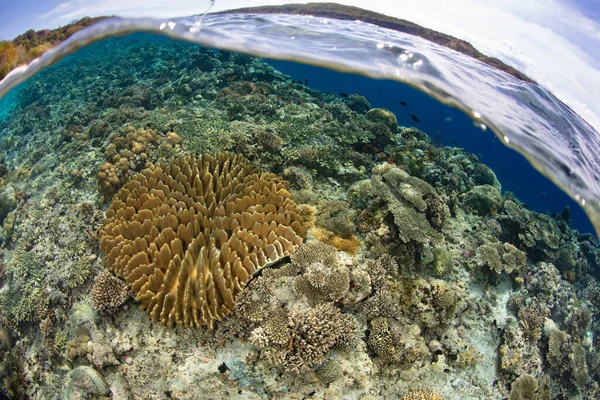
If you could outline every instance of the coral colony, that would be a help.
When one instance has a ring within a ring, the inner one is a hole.
[[[138,33],[93,44],[33,77],[19,89],[14,108],[0,122],[0,354],[1,390],[14,398],[190,399],[207,398],[503,399],[600,398],[600,292],[600,252],[595,237],[570,229],[568,209],[552,217],[531,211],[509,192],[504,192],[493,171],[461,148],[436,146],[421,130],[397,125],[396,117],[387,109],[371,108],[367,99],[357,94],[339,95],[321,93],[277,71],[261,59]]]

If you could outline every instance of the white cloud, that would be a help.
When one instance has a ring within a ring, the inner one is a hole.
[[[458,1],[438,0],[380,0],[376,2],[361,0],[338,0],[339,3],[361,7],[414,22],[468,41],[485,54],[496,57],[517,68],[547,88],[600,131],[600,54],[596,52],[600,45],[600,25],[569,6],[556,0],[462,0]],[[107,0],[100,2],[89,0],[73,0],[61,4],[43,16],[53,25],[59,25],[84,16],[110,15],[160,17],[175,17],[203,13],[210,1],[194,3],[184,0]],[[234,0],[216,0],[213,11],[242,7],[288,3],[306,3],[310,1]]]

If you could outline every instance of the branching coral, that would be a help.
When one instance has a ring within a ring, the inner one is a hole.
[[[525,247],[528,253],[528,257],[535,261],[544,261],[557,259],[560,254],[560,250],[565,248],[565,244],[560,231],[555,220],[548,216],[536,213],[527,209],[511,200],[504,201],[504,210],[503,214],[498,216],[498,220],[502,226],[502,239],[518,245],[521,244]]]
[[[7,272],[9,276],[9,288],[0,294],[0,305],[6,316],[16,323],[35,320],[36,316],[36,309],[43,299],[43,292],[44,272],[42,268],[42,262],[36,254],[28,248],[29,244],[25,239],[21,239],[17,244],[13,255],[12,262],[8,263]]]
[[[102,195],[100,202],[109,201],[122,185],[129,181],[133,175],[139,172],[144,168],[150,167],[149,152],[156,149],[169,149],[181,143],[181,139],[175,132],[169,132],[166,136],[162,136],[154,130],[145,130],[141,129],[137,130],[129,125],[123,134],[117,133],[111,135],[111,142],[105,150],[105,157],[107,162],[100,167],[98,172],[99,188]]]
[[[350,282],[350,277],[348,268],[344,266],[332,265],[326,265],[320,262],[315,262],[308,266],[305,274],[298,276],[294,279],[294,288],[300,295],[304,296],[309,304],[314,306],[316,304],[329,301],[337,301],[341,299],[348,293]]]
[[[416,326],[408,327],[401,327],[398,321],[388,318],[377,317],[370,321],[370,332],[368,338],[368,343],[375,353],[388,362],[397,363],[411,363],[423,358],[428,352],[424,340],[420,335],[420,330]]]
[[[299,294],[304,297],[311,306],[324,302],[333,301],[338,301],[344,297],[348,292],[350,285],[350,272],[348,268],[341,264],[335,247],[314,241],[307,243],[300,247],[296,253],[292,255],[292,265],[289,267],[296,271],[298,276],[294,277],[294,290]]]
[[[346,347],[356,338],[357,322],[350,314],[342,314],[339,309],[328,302],[306,310],[300,310],[294,309],[290,312],[282,310],[278,311],[263,324],[252,331],[250,339],[254,345],[264,349],[265,355],[271,364],[281,367],[287,372],[296,373],[306,372],[315,366],[322,364],[328,351],[335,347]]]
[[[411,301],[414,312],[421,324],[426,327],[430,328],[449,323],[454,317],[456,308],[457,298],[455,291],[443,281],[439,280],[434,280],[430,282],[422,280],[416,280],[412,285]]]
[[[96,310],[110,314],[115,313],[122,304],[127,300],[129,289],[125,283],[107,271],[103,271],[96,279],[91,292],[93,306]]]
[[[197,326],[206,325],[213,327],[214,323],[232,312],[235,299],[253,274],[264,266],[292,253],[302,242],[305,232],[290,193],[286,189],[286,183],[273,174],[267,173],[260,174],[241,156],[222,154],[217,157],[205,156],[199,159],[181,157],[138,174],[119,191],[108,210],[102,233],[100,247],[106,254],[106,263],[109,270],[124,278],[152,318],[167,325]]]
[[[520,308],[518,313],[519,323],[525,338],[534,342],[540,339],[542,334],[542,328],[546,318],[550,312],[548,308],[538,303],[529,305]]]
[[[411,388],[408,392],[401,397],[400,400],[444,400],[445,398],[441,393],[436,390],[431,389],[417,388]]]
[[[486,185],[474,186],[465,196],[465,203],[480,216],[484,216],[495,212],[500,208],[502,200],[500,193],[497,188],[487,184]]]

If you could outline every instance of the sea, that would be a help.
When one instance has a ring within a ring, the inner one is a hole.
[[[11,399],[218,399],[223,398],[276,399],[587,399],[600,398],[600,267],[599,136],[595,129],[543,87],[517,78],[459,52],[415,36],[362,22],[299,15],[236,13],[174,19],[107,19],[79,32],[25,67],[19,67],[0,82],[0,392]]]

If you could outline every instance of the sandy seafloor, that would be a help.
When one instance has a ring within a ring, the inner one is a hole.
[[[209,50],[194,45],[138,34],[93,44],[40,73],[20,87],[14,108],[0,120],[0,243],[0,373],[3,391],[13,398],[52,399],[102,398],[125,399],[316,398],[401,399],[599,399],[600,353],[598,310],[600,306],[600,252],[594,236],[570,229],[568,210],[553,216],[535,213],[502,189],[492,170],[460,148],[435,146],[424,131],[398,126],[391,112],[371,108],[364,96],[320,93],[250,56]],[[264,268],[236,298],[235,311],[215,324],[215,329],[164,326],[138,307],[135,291],[107,271],[103,224],[113,196],[139,171],[165,166],[185,155],[223,154],[242,154],[257,170],[272,172],[286,181],[306,233],[303,245],[272,268]]]

